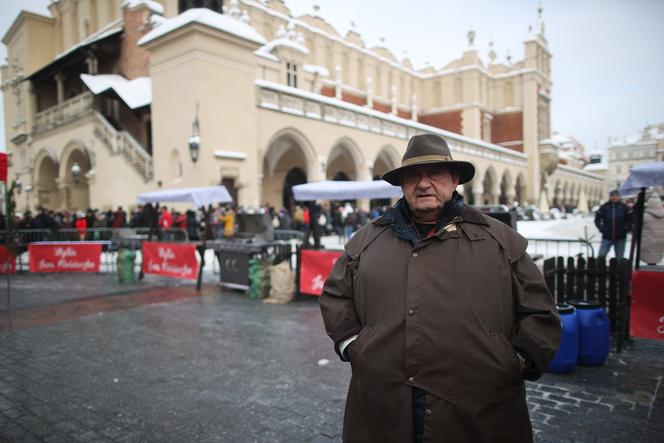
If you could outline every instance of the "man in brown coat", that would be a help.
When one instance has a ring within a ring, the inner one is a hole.
[[[349,242],[326,282],[320,301],[325,327],[341,360],[350,361],[352,372],[344,419],[343,441],[398,442],[418,441],[471,442],[532,442],[532,432],[525,396],[524,379],[539,379],[558,347],[562,324],[540,272],[526,252],[527,241],[509,227],[463,204],[463,197],[454,190],[459,184],[471,181],[475,170],[471,163],[453,160],[443,138],[427,134],[412,137],[399,167],[384,174],[383,179],[402,188],[405,197],[384,215],[360,229]]]

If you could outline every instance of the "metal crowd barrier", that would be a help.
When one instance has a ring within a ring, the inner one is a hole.
[[[16,268],[19,273],[27,271],[29,267],[29,258],[27,253],[29,244],[34,242],[63,241],[99,241],[103,242],[100,268],[100,272],[116,272],[116,264],[117,252],[121,247],[140,251],[143,242],[149,239],[150,228],[87,228],[83,231],[75,228],[62,228],[57,230],[39,229],[24,229],[16,231],[17,239],[17,257]],[[151,239],[154,241],[185,242],[189,241],[186,229],[182,228],[163,228]],[[6,231],[0,231],[0,244],[6,244]],[[137,264],[140,265],[140,253],[137,258]]]

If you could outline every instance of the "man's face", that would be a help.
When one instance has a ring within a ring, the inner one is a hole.
[[[440,211],[445,203],[450,200],[459,182],[459,174],[442,165],[422,165],[408,168],[402,173],[401,180],[401,185],[404,196],[410,208],[415,214],[422,213],[435,213]]]
[[[620,201],[621,199],[620,195],[618,194],[611,194],[610,197],[611,202],[616,203]]]

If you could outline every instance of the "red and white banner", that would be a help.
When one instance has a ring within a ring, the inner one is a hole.
[[[4,245],[0,245],[0,275],[6,274],[7,264],[9,261],[9,273],[14,274],[16,270],[16,261],[14,257],[9,255],[7,250]]]
[[[195,245],[190,244],[155,242],[143,242],[142,251],[142,269],[145,274],[154,274],[163,276],[187,279],[196,279],[198,271],[198,264]]]
[[[0,181],[5,182],[7,181],[8,173],[8,160],[7,153],[3,152],[0,152]]]
[[[633,271],[632,276],[632,299],[630,321],[630,335],[638,337],[664,340],[664,272],[652,271],[641,269]]]
[[[321,295],[324,283],[331,271],[336,261],[342,253],[338,251],[330,251],[308,250],[300,250],[300,285],[299,289],[300,293],[319,296]]]
[[[30,272],[99,272],[102,247],[102,242],[37,242],[35,243],[30,243],[28,248]]]

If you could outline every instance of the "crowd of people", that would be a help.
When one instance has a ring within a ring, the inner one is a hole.
[[[177,228],[186,230],[190,240],[198,240],[205,225],[201,212],[191,209],[183,212],[164,206],[156,208],[150,204],[138,206],[128,213],[121,205],[115,211],[111,210],[104,211],[90,208],[84,211],[51,210],[42,206],[38,207],[35,214],[30,210],[15,214],[14,223],[18,230],[47,230],[51,231],[74,230],[80,233],[81,239],[87,239],[95,230],[100,231],[104,228],[151,228],[156,223],[162,229]],[[354,232],[370,220],[378,217],[384,213],[388,206],[376,206],[370,212],[360,209],[350,202],[333,202],[323,205],[317,204],[294,205],[290,208],[283,207],[278,210],[267,204],[257,210],[241,207],[236,209],[232,205],[220,204],[211,212],[209,221],[216,238],[231,238],[237,230],[236,219],[236,212],[257,212],[269,214],[273,229],[296,230],[305,233],[312,227],[314,236],[337,235],[342,239],[348,240]],[[0,214],[0,229],[4,229],[5,225],[4,215]]]

